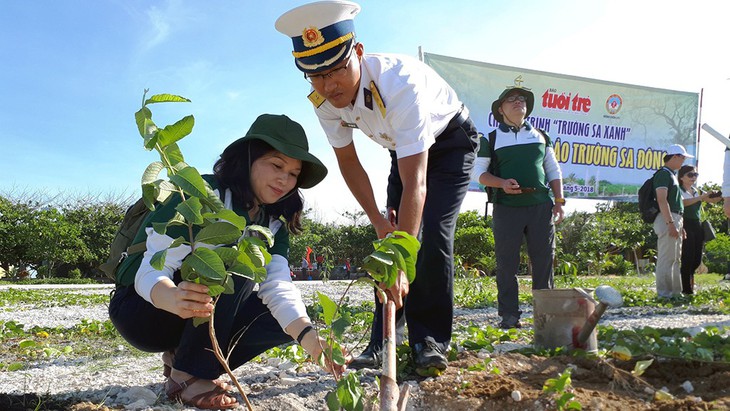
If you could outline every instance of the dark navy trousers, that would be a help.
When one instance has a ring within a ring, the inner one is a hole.
[[[478,134],[473,122],[467,118],[462,123],[447,127],[428,151],[427,192],[422,217],[422,224],[419,237],[421,244],[416,263],[416,277],[410,288],[404,308],[396,312],[396,324],[399,343],[402,338],[404,319],[408,326],[408,337],[410,346],[423,342],[426,337],[431,337],[445,348],[450,344],[453,321],[453,246],[456,221],[469,184],[471,171],[478,147]],[[380,348],[383,339],[382,304],[375,298],[376,307],[371,334],[371,343]],[[399,201],[393,201],[399,191],[393,189],[397,167],[391,167],[388,190],[388,205],[397,208]]]

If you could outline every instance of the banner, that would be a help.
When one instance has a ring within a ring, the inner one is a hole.
[[[491,105],[506,87],[518,85],[531,89],[535,96],[535,106],[528,119],[534,126],[543,130],[550,136],[563,173],[564,193],[565,197],[636,201],[639,186],[657,170],[663,166],[663,157],[667,147],[676,143],[684,145],[690,154],[697,155],[699,93],[694,93],[645,87],[498,65],[424,53],[423,60],[445,79],[456,91],[459,97],[469,110],[478,130],[485,135],[498,126],[491,113]],[[470,191],[482,191],[478,184],[472,183]],[[688,159],[686,164],[696,164],[696,159]]]

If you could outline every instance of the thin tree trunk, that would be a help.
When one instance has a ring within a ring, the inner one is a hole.
[[[380,382],[380,411],[397,411],[398,407],[399,389],[397,385],[396,376],[397,371],[396,366],[395,317],[396,310],[394,301],[388,298],[384,304],[383,315],[383,369]]]

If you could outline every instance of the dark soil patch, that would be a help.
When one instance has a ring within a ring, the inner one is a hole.
[[[555,394],[543,393],[542,388],[547,379],[555,378],[568,367],[574,367],[572,374],[572,393],[585,410],[599,409],[603,411],[650,410],[664,411],[675,410],[693,411],[697,410],[730,409],[730,364],[706,363],[678,360],[656,360],[640,378],[631,375],[635,362],[628,362],[561,356],[549,358],[512,353],[496,356],[489,365],[494,365],[499,371],[498,375],[488,371],[467,371],[468,367],[483,362],[472,352],[464,352],[450,366],[442,376],[422,383],[423,396],[420,400],[423,409],[456,411],[469,410],[556,410]],[[665,387],[674,398],[660,401],[654,399],[654,392]],[[681,384],[689,380],[694,388],[693,393],[687,393]],[[518,403],[512,397],[512,391],[520,391],[521,399]]]

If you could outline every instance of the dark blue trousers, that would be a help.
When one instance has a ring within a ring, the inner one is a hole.
[[[426,337],[431,337],[445,348],[450,344],[453,321],[453,245],[456,221],[470,181],[470,174],[478,146],[477,130],[469,118],[461,124],[447,128],[430,148],[428,153],[427,192],[422,217],[420,237],[421,245],[416,264],[416,278],[412,284],[403,309],[396,311],[396,324],[399,343],[402,338],[404,319],[408,326],[408,337],[410,346],[423,342]],[[380,348],[383,336],[382,306],[376,297],[376,307],[371,336],[371,343]],[[392,176],[393,168],[389,180],[389,206],[392,202]]]

